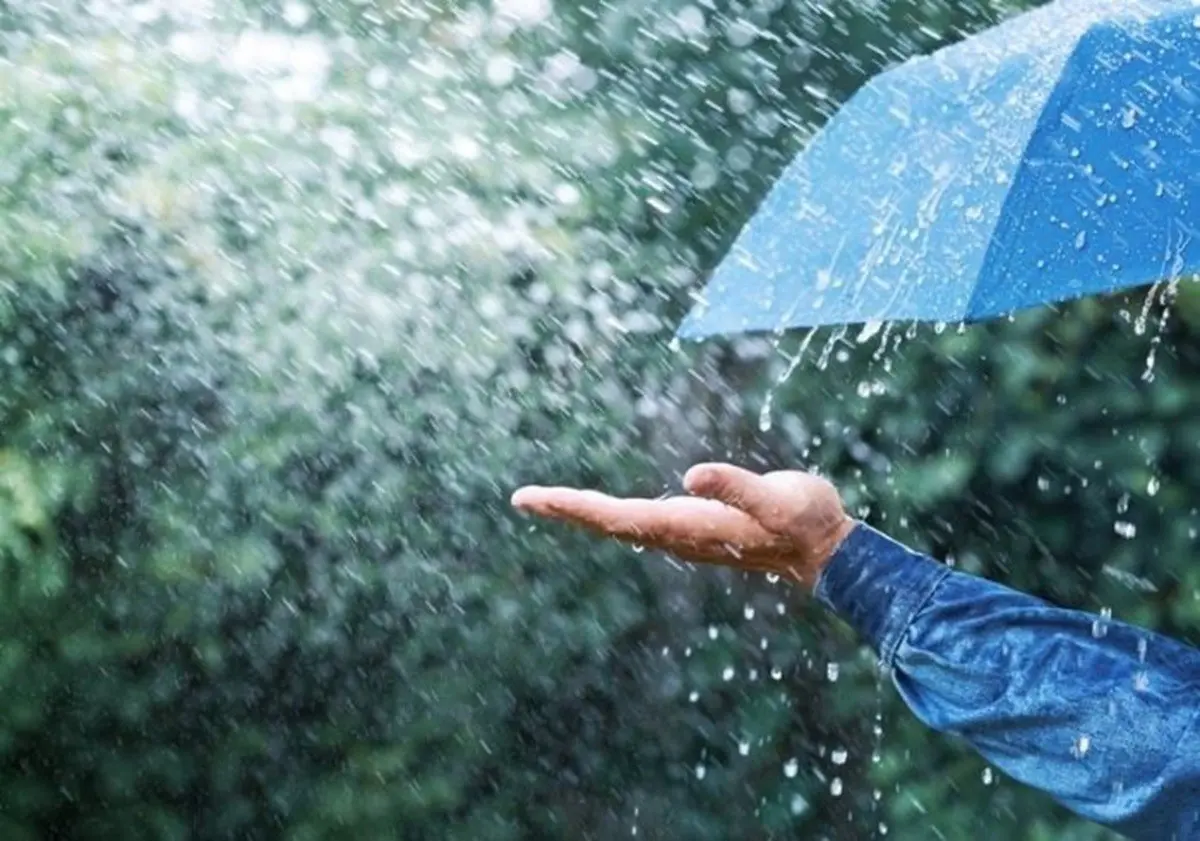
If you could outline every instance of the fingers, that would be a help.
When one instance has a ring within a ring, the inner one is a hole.
[[[761,476],[750,471],[728,464],[709,463],[695,466],[684,476],[684,487],[688,492],[701,497],[717,500],[740,510],[761,521],[768,520],[780,505],[778,491]]]
[[[740,547],[759,546],[774,539],[748,515],[714,500],[683,497],[660,500],[636,499],[619,499],[598,492],[563,488],[527,487],[513,495],[512,504],[522,511],[574,524],[605,535],[629,542],[639,543],[701,560],[736,557]]]

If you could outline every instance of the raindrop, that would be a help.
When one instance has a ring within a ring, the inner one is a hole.
[[[865,323],[856,339],[856,344],[862,344],[870,340],[881,331],[884,323],[880,320],[873,320]]]
[[[1138,109],[1134,106],[1130,105],[1125,108],[1122,113],[1121,124],[1124,129],[1132,129],[1137,123],[1139,114]]]
[[[827,664],[826,674],[827,678],[830,682],[834,682],[838,681],[840,668],[838,663],[834,662],[831,662]]]
[[[759,431],[765,433],[770,432],[773,423],[771,414],[774,398],[774,390],[768,391],[768,393],[759,413],[758,424]]]
[[[1072,750],[1073,755],[1077,758],[1082,758],[1087,754],[1090,749],[1090,737],[1086,734],[1080,736],[1076,741]]]
[[[982,780],[985,785],[991,785],[994,780],[994,775],[992,769],[989,767],[985,767],[982,773]]]
[[[832,797],[840,797],[843,792],[843,783],[841,777],[835,777],[831,783],[830,790]]]
[[[793,778],[797,775],[799,767],[797,758],[793,757],[784,764],[783,769],[785,777],[789,778]]]
[[[632,550],[635,554],[642,554],[645,550],[645,546],[635,543],[630,545]]]
[[[707,630],[708,636],[710,640],[716,640],[718,637],[718,630],[716,626],[710,625]]]
[[[743,611],[743,615],[746,620],[750,620],[754,618],[756,612],[754,607],[749,604],[745,604]]]
[[[1133,539],[1137,533],[1137,529],[1135,525],[1127,521],[1116,521],[1114,524],[1114,531],[1123,538],[1128,539]]]
[[[1080,231],[1075,238],[1075,248],[1078,250],[1082,250],[1086,247],[1087,239],[1086,231]]]
[[[748,755],[750,748],[750,743],[745,740],[740,740],[738,744],[738,751],[739,755],[744,756]]]
[[[699,691],[694,690],[689,693],[688,699],[690,703],[697,703],[699,698]]]
[[[781,667],[776,666],[771,669],[770,675],[771,674],[772,679],[778,681],[782,679],[783,673]]]
[[[848,756],[848,751],[843,748],[837,748],[831,754],[831,760],[834,765],[843,765],[847,762]]]
[[[791,799],[790,806],[790,811],[795,817],[803,814],[809,809],[809,803],[801,794],[794,794]]]
[[[732,666],[727,666],[723,671],[722,675],[722,679],[726,682],[731,681],[735,675],[735,670]]]
[[[702,764],[697,764],[695,767],[695,775],[698,780],[703,780],[705,777],[707,772],[706,767]]]
[[[1157,494],[1160,489],[1160,480],[1158,476],[1151,476],[1147,484],[1147,494],[1152,497],[1157,495]]]

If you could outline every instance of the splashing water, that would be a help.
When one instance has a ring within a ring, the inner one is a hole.
[[[764,433],[769,432],[773,425],[772,413],[776,391],[787,382],[799,366],[815,337],[819,328],[813,328],[806,334],[797,351],[791,358],[787,366],[768,391],[758,419],[759,430]]]

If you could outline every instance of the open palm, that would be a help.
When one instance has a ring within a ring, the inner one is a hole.
[[[512,504],[522,511],[584,527],[602,535],[654,548],[684,559],[785,575],[810,587],[831,554],[853,526],[833,485],[821,477],[798,471],[781,471],[760,475],[728,464],[704,464],[691,468],[683,483],[690,496],[651,500],[613,497],[596,491],[567,488],[525,487],[513,494]]]

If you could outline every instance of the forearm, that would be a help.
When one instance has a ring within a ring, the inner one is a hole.
[[[1200,735],[1194,729],[1200,702],[1200,653],[1169,639],[1120,623],[1060,608],[978,578],[955,572],[860,525],[833,555],[818,584],[816,595],[850,622],[879,653],[909,707],[932,728],[962,735],[987,759],[1013,777],[1048,792],[1082,816],[1111,825],[1136,838],[1185,839],[1200,835]]]

